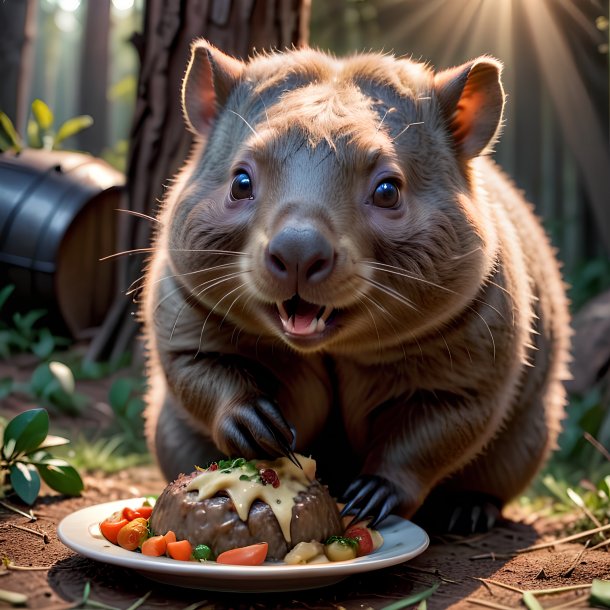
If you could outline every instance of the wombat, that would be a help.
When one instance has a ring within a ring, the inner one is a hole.
[[[487,155],[499,135],[505,98],[499,61],[485,55],[458,67],[436,73],[427,65],[383,54],[358,54],[342,60],[311,49],[258,55],[242,63],[201,40],[194,43],[182,91],[186,123],[198,138],[193,154],[169,191],[161,209],[153,253],[147,268],[142,311],[148,359],[147,435],[167,480],[225,454],[249,458],[309,452],[317,459],[322,479],[347,502],[343,512],[378,523],[391,512],[431,522],[443,530],[484,530],[492,525],[503,504],[526,487],[556,442],[563,413],[569,338],[567,302],[554,252],[527,202]]]

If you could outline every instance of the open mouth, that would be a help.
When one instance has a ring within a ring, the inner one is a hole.
[[[292,298],[276,304],[284,330],[289,334],[303,336],[319,335],[325,330],[330,317],[335,310],[332,307],[311,303],[303,299],[296,293]]]

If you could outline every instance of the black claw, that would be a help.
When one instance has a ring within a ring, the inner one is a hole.
[[[399,499],[394,486],[384,478],[376,475],[363,475],[350,484],[343,495],[343,499],[347,501],[341,512],[341,516],[354,515],[349,525],[366,518],[371,518],[370,526],[376,525],[386,518],[399,503]]]
[[[294,440],[294,434],[278,407],[267,399],[260,397],[255,403],[255,410],[262,420],[268,422],[270,428],[282,435],[289,447]]]

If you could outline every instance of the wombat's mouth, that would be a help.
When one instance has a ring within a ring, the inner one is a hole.
[[[293,335],[305,336],[318,335],[324,332],[330,317],[335,311],[332,307],[328,306],[311,303],[303,299],[296,293],[292,298],[276,304],[283,327],[286,332]]]

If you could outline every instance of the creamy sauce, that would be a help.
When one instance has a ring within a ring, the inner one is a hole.
[[[247,473],[245,469],[238,467],[226,472],[222,470],[204,471],[193,479],[187,486],[187,491],[198,491],[198,501],[210,498],[224,490],[232,500],[239,516],[242,521],[246,522],[252,503],[256,500],[260,500],[268,504],[276,517],[286,542],[290,543],[290,525],[294,500],[298,493],[305,490],[314,479],[316,466],[314,460],[297,454],[298,461],[302,465],[302,469],[298,468],[287,458],[283,457],[273,461],[266,461],[262,460],[257,463],[258,468],[270,468],[274,470],[279,478],[281,484],[275,488],[270,484],[265,485],[258,481],[240,480]]]

